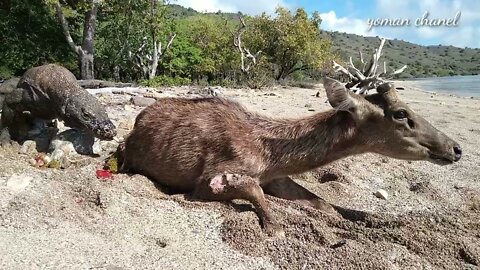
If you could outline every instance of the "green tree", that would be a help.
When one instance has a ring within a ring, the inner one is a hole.
[[[33,0],[6,0],[0,2],[0,78],[7,78],[13,76],[20,76],[28,68],[50,62],[56,62],[64,65],[73,70],[76,70],[75,59],[68,46],[64,41],[59,39],[62,33],[54,16],[51,9],[41,1]]]
[[[77,56],[81,79],[94,79],[94,66],[95,44],[95,36],[97,21],[97,14],[102,1],[98,0],[67,1],[67,4],[62,6],[58,0],[46,0],[46,2],[54,6],[57,18],[62,28],[64,37],[71,49]],[[66,14],[70,17],[78,18],[79,16],[83,17],[83,27],[81,45],[77,45],[71,35],[71,29]]]
[[[314,13],[312,17],[308,16],[304,9],[297,9],[294,14],[288,10],[280,7],[276,12],[276,16],[272,17],[264,13],[261,16],[252,18],[250,24],[254,30],[244,34],[249,37],[249,46],[255,48],[254,50],[263,50],[269,61],[273,64],[275,69],[274,73],[277,80],[284,79],[295,71],[315,69],[320,69],[322,66],[332,55],[330,51],[330,41],[321,37],[319,27],[321,20],[318,13]]]

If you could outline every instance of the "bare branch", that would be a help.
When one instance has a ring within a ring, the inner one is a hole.
[[[381,38],[381,42],[379,48],[375,50],[375,52],[373,55],[372,59],[372,63],[373,63],[368,72],[367,77],[370,77],[375,75],[378,67],[378,62],[380,57],[382,53],[382,50],[386,40],[384,39],[386,38]]]
[[[361,70],[364,75],[365,72],[366,62],[364,61],[362,51],[360,50],[359,52],[360,60],[362,64],[362,70]]]
[[[171,46],[177,34],[175,32],[171,37],[165,48],[166,49],[162,52],[161,53],[162,56]]]
[[[247,27],[243,17],[239,14],[239,18],[241,25],[237,31],[233,34],[234,40],[233,44],[237,48],[240,53],[241,61],[241,71],[245,73],[249,73],[250,69],[257,64],[258,60],[259,57],[262,51],[260,50],[254,54],[251,53],[249,49],[242,45],[242,42],[241,37],[246,30]],[[245,65],[246,59],[250,59],[249,65]]]
[[[333,60],[333,65],[334,69],[336,72],[340,72],[344,74],[345,75],[346,75],[351,79],[355,79],[355,76],[352,74],[345,68],[334,61]]]
[[[359,51],[360,60],[363,65],[362,71],[356,68],[351,57],[349,58],[349,62],[346,68],[333,61],[333,67],[336,72],[339,72],[348,76],[350,81],[345,86],[345,87],[361,94],[367,94],[369,90],[375,89],[380,85],[386,82],[386,79],[391,77],[404,71],[407,66],[405,66],[391,73],[387,73],[387,68],[386,61],[383,62],[383,72],[379,73],[379,60],[382,54],[382,51],[386,40],[382,37],[379,47],[376,49],[367,65],[365,61],[364,61],[362,52]]]
[[[76,45],[73,40],[70,33],[68,24],[63,13],[61,5],[59,1],[56,1],[55,4],[56,13],[57,17],[61,24],[63,32],[68,44],[73,51],[78,55],[80,55],[82,51],[81,47]]]
[[[391,74],[392,76],[403,72],[407,67],[407,65],[404,65],[403,67],[395,71]]]

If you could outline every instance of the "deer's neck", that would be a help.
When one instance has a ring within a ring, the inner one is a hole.
[[[304,172],[344,157],[365,152],[364,146],[358,135],[358,130],[353,119],[347,112],[336,111],[331,111],[317,114],[307,118],[293,121],[273,122],[263,129],[268,133],[262,140],[269,165],[267,175],[276,176],[290,175]]]

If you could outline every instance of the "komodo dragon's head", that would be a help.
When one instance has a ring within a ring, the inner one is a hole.
[[[109,118],[103,105],[92,95],[85,91],[81,94],[70,97],[66,104],[64,116],[64,121],[67,126],[69,126],[91,132],[96,137],[103,140],[112,140],[117,133],[115,126]]]

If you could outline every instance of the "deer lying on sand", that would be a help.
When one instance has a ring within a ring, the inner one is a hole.
[[[122,165],[120,171],[138,173],[146,176],[160,184],[180,191],[191,192],[196,199],[224,201],[243,198],[253,204],[266,232],[270,235],[283,235],[283,230],[272,217],[264,193],[284,199],[297,201],[325,211],[334,212],[334,208],[316,195],[294,182],[289,175],[302,173],[347,156],[369,152],[377,153],[395,158],[409,160],[428,160],[435,163],[448,164],[459,160],[462,152],[459,145],[419,116],[400,100],[392,84],[383,84],[377,88],[377,93],[363,96],[350,92],[341,83],[326,77],[324,84],[329,102],[334,109],[297,120],[280,120],[267,118],[247,111],[235,102],[219,98],[184,99],[180,98],[165,98],[144,109],[137,117],[134,128],[118,151],[119,161]]]

